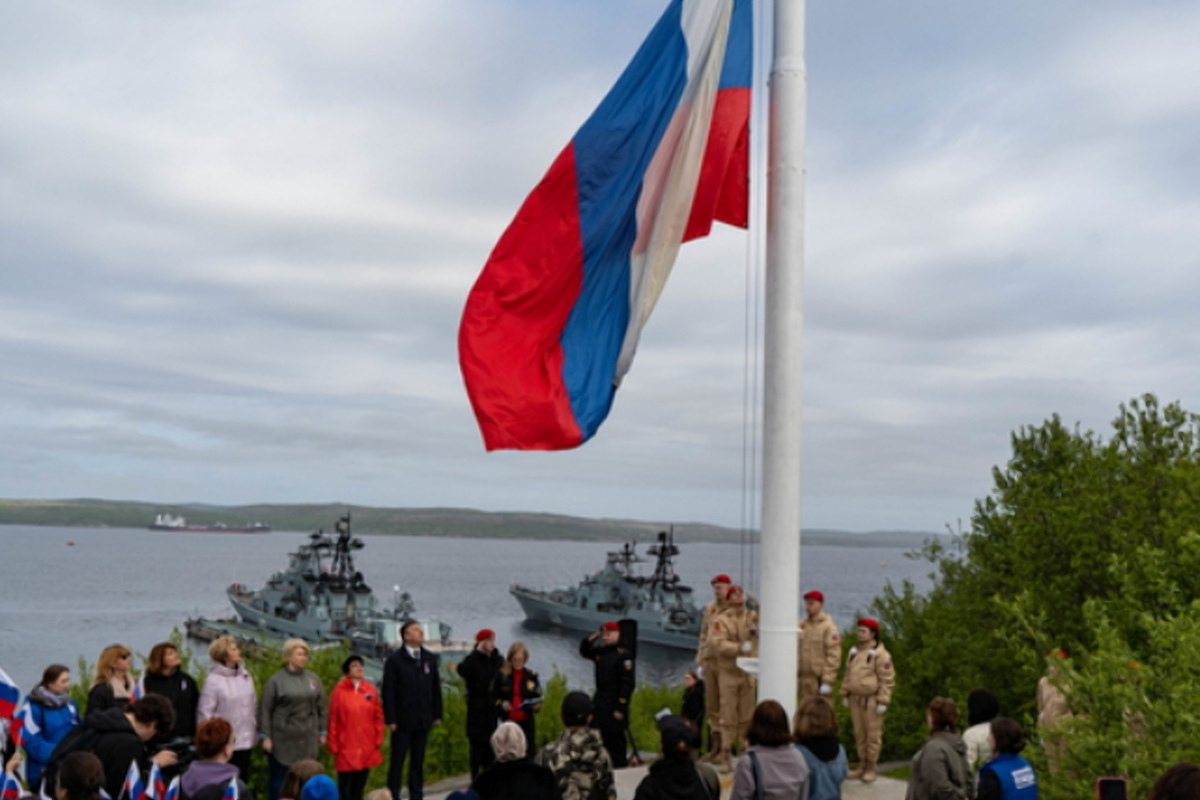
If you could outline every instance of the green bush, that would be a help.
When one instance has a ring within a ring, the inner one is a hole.
[[[1056,417],[1012,434],[1012,459],[993,471],[994,491],[976,503],[970,526],[948,546],[931,542],[917,557],[930,561],[934,585],[926,594],[917,593],[911,583],[886,590],[873,606],[897,666],[898,685],[888,713],[884,759],[909,758],[925,738],[922,709],[937,695],[954,697],[965,711],[965,697],[975,686],[987,687],[999,697],[1003,714],[1025,723],[1032,745],[1027,754],[1040,770],[1044,800],[1091,797],[1094,778],[1114,774],[1130,778],[1131,798],[1144,797],[1155,777],[1171,763],[1200,760],[1195,698],[1200,691],[1200,535],[1200,419],[1176,405],[1161,406],[1149,395],[1121,407],[1109,439],[1065,425]],[[1061,682],[1076,716],[1062,731],[1062,754],[1050,766],[1034,732],[1037,681],[1045,672],[1045,653],[1058,647],[1071,653]]]

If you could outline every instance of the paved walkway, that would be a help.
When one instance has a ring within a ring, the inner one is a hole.
[[[880,776],[877,781],[871,784],[866,784],[858,780],[848,780],[843,785],[843,800],[904,800],[907,787],[906,782]],[[632,800],[638,784],[646,773],[647,767],[641,766],[616,770],[616,780],[618,800]],[[457,778],[453,778],[428,787],[425,796],[427,800],[443,800],[449,792],[469,786],[469,780],[464,776]],[[722,775],[722,798],[728,798],[732,788],[732,775]]]

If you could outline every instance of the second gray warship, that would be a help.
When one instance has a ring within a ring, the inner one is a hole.
[[[368,659],[368,667],[380,667],[390,651],[400,645],[402,625],[415,618],[415,605],[410,595],[396,587],[392,607],[382,605],[354,566],[353,553],[365,547],[362,540],[351,536],[349,513],[337,521],[333,536],[320,529],[290,555],[287,569],[274,573],[262,588],[256,590],[235,582],[226,591],[237,618],[230,620],[189,619],[187,629],[192,638],[209,639],[225,633],[260,644],[276,647],[282,638],[298,637],[313,643],[343,641],[349,644],[351,651]],[[471,650],[471,643],[452,640],[450,625],[434,620],[422,619],[427,649],[442,655],[442,661],[454,663]]]
[[[523,608],[528,623],[560,627],[580,631],[595,631],[604,620],[636,619],[638,642],[688,650],[696,650],[703,610],[695,604],[692,588],[683,584],[673,568],[673,559],[680,551],[673,541],[673,532],[660,532],[654,545],[646,551],[656,558],[654,572],[648,576],[637,574],[633,565],[644,560],[637,555],[635,543],[627,543],[618,551],[608,553],[605,568],[587,577],[575,587],[541,590],[514,584],[509,590]]]

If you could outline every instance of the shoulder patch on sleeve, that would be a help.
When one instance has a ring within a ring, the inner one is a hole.
[[[624,665],[625,669],[629,670],[633,669],[633,661],[628,659],[624,661]]]
[[[892,664],[891,660],[884,660],[881,665],[883,669],[888,670],[892,669]]]
[[[833,633],[830,637],[830,642],[837,645],[840,641],[840,637],[838,633]]]

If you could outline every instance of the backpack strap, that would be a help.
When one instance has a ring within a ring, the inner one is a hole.
[[[764,790],[762,784],[762,777],[760,767],[756,752],[748,750],[746,754],[750,759],[755,787],[755,792],[756,800],[764,800]]]

